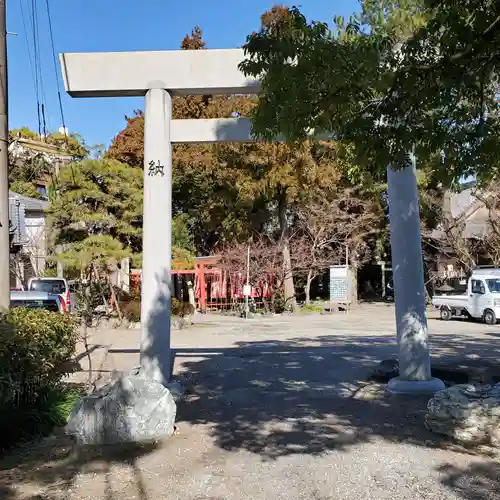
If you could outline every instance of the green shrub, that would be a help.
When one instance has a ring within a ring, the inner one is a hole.
[[[301,311],[306,312],[323,312],[325,308],[317,304],[304,304],[301,309]]]
[[[0,317],[0,399],[21,397],[31,390],[59,381],[63,374],[59,368],[73,357],[75,351],[77,338],[77,329],[75,321],[71,316],[38,309],[15,308]]]
[[[48,434],[56,427],[65,425],[71,412],[79,397],[83,396],[83,391],[60,384],[41,388],[35,398],[14,408],[9,404],[0,404],[0,427],[4,433],[0,442],[0,453],[19,443],[30,439]]]
[[[36,424],[36,428],[51,425],[52,420],[47,421],[43,408],[52,408],[52,401],[56,398],[55,394],[60,393],[59,384],[75,352],[77,337],[77,327],[74,317],[39,309],[15,308],[0,316],[0,425],[4,436],[13,436],[33,435],[33,430],[27,423]]]
[[[141,304],[140,297],[132,297],[123,300],[120,304],[121,311],[124,318],[131,322],[140,322],[141,318]],[[187,302],[180,301],[174,297],[172,297],[171,308],[172,316],[184,317],[193,313],[193,307]]]
[[[140,322],[141,318],[141,303],[140,298],[136,299],[132,299],[120,305],[122,314],[125,319],[132,323]]]
[[[282,314],[283,312],[287,312],[291,311],[292,307],[292,299],[286,299],[284,295],[283,290],[278,290],[275,294],[271,302],[271,311],[278,314]]]
[[[194,308],[189,302],[181,301],[174,297],[172,297],[171,306],[171,310],[172,316],[184,317],[190,315],[194,313]]]

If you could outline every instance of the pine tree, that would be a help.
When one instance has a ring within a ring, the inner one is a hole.
[[[56,233],[56,244],[63,245],[65,251],[57,257],[71,268],[86,269],[92,264],[102,269],[115,265],[123,258],[140,254],[141,247],[142,199],[142,173],[136,169],[115,161],[107,160],[87,160],[77,164],[73,164],[61,170],[60,176],[52,186],[48,222]]]
[[[52,186],[51,203],[48,213],[48,222],[55,234],[55,245],[62,245],[65,251],[56,257],[68,266],[77,269],[86,269],[91,265],[103,269],[114,266],[124,257],[132,257],[133,266],[141,267],[142,251],[143,191],[143,174],[141,170],[110,159],[88,160],[64,168]],[[180,265],[191,265],[193,261],[192,253],[194,249],[187,219],[181,216],[173,220],[173,267]]]

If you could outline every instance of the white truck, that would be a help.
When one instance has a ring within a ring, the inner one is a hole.
[[[458,295],[437,295],[432,298],[432,305],[440,310],[440,315],[442,320],[449,320],[453,317],[466,317],[470,319],[480,319],[490,325],[496,324],[498,319],[500,319],[500,269],[496,268],[486,268],[484,269],[475,269],[469,279],[467,285],[467,293]]]

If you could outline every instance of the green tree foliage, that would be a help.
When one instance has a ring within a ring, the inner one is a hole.
[[[20,154],[9,153],[9,177],[10,189],[14,192],[35,198],[41,199],[43,195],[37,190],[37,185],[46,183],[55,174],[54,167],[50,159],[51,151],[43,152],[37,149],[30,149],[29,145],[24,145],[24,151]],[[19,129],[14,129],[9,132],[9,141],[13,142],[21,138],[30,140],[41,145],[45,144],[56,147],[60,152],[76,161],[80,161],[88,156],[90,150],[85,144],[84,140],[77,134],[71,134],[66,137],[59,132],[53,133],[43,138],[26,127]]]
[[[283,266],[289,267],[292,260],[287,242],[299,209],[319,194],[326,198],[335,193],[338,187],[353,182],[367,186],[366,192],[374,196],[373,179],[355,162],[354,149],[348,142],[328,141],[315,142],[305,140],[294,144],[257,142],[245,144],[232,143],[176,145],[173,149],[173,211],[178,214],[186,214],[193,232],[197,249],[201,254],[210,254],[236,241],[245,242],[257,232],[282,242]],[[257,102],[256,96],[239,95],[235,96],[178,96],[173,98],[173,118],[212,118],[229,117],[236,113],[240,116],[250,116]],[[133,117],[127,117],[127,127],[116,137],[106,156],[143,168],[143,154],[144,114],[137,110]],[[196,29],[182,41],[181,47],[186,50],[202,50],[205,46],[200,28]],[[285,295],[290,298],[294,293],[293,280],[287,277]],[[273,22],[264,18],[263,22]]]
[[[105,267],[141,250],[142,196],[142,172],[115,161],[88,160],[62,169],[53,190],[49,212],[49,223],[57,232],[56,244],[63,244],[66,251],[58,257],[69,267],[86,268],[92,263],[100,267]]]
[[[194,240],[189,228],[189,222],[188,217],[184,214],[180,214],[174,218],[172,222],[172,241],[176,243],[174,245],[185,250],[192,253],[195,252]]]
[[[497,73],[500,24],[499,2],[472,0],[459,3],[440,0],[406,0],[402,2],[383,0],[363,0],[361,12],[347,20],[336,18],[332,26],[316,21],[310,22],[295,8],[274,7],[264,18],[260,31],[249,36],[245,47],[247,58],[241,65],[246,74],[261,77],[262,89],[258,106],[252,114],[255,129],[262,137],[271,137],[281,132],[291,139],[304,139],[310,130],[331,132],[336,138],[354,144],[358,160],[378,174],[389,164],[400,165],[409,150],[414,148],[419,159],[442,179],[449,181],[462,175],[490,173],[498,167],[498,130]]]
[[[42,197],[37,188],[37,184],[46,179],[50,174],[50,167],[41,153],[32,153],[27,152],[21,155],[9,154],[9,186],[11,191],[38,199]]]
[[[90,150],[83,138],[80,134],[74,133],[66,135],[58,131],[49,134],[43,138],[35,132],[31,131],[28,127],[23,127],[19,129],[13,129],[9,132],[10,140],[20,137],[55,146],[68,153],[72,156],[74,160],[81,160],[87,157]]]
[[[34,183],[26,181],[20,181],[16,180],[10,183],[10,190],[16,193],[33,198],[38,199],[42,199],[42,194],[38,190]]]
[[[463,2],[452,2],[441,0],[425,0],[426,23],[417,30],[413,34],[402,47],[399,65],[394,77],[393,92],[386,100],[385,106],[389,112],[399,111],[404,120],[412,125],[407,134],[416,131],[423,146],[430,150],[442,150],[446,159],[442,171],[446,177],[458,177],[462,175],[476,175],[482,180],[486,180],[497,173],[500,165],[500,131],[498,89],[500,38],[500,3],[495,0],[467,0]]]
[[[326,189],[333,188],[352,157],[350,150],[335,142],[318,143],[306,141],[299,144],[267,143],[196,145],[176,145],[173,150],[173,212],[187,214],[194,232],[199,251],[206,254],[234,239],[244,240],[256,232],[267,232],[286,241],[295,206],[307,200],[313,189]],[[214,118],[229,117],[236,113],[241,116],[249,116],[256,103],[256,98],[252,96],[181,96],[173,98],[173,118]],[[114,140],[105,156],[143,167],[143,149],[144,117],[142,112],[136,111],[135,116],[127,118],[127,126]],[[196,29],[182,41],[182,48],[188,50],[202,50],[205,46],[200,28]],[[287,245],[283,244],[284,261],[290,261]],[[294,293],[289,283],[290,293]]]
[[[197,245],[201,251],[210,251],[219,242],[239,236],[244,238],[255,230],[261,230],[272,214],[278,216],[278,205],[290,205],[306,196],[312,186],[325,187],[335,184],[339,176],[339,170],[345,169],[352,159],[351,151],[338,143],[313,143],[307,141],[299,145],[255,143],[245,144],[189,145],[175,145],[173,153],[174,212],[188,214],[192,225],[196,225]],[[254,96],[181,96],[173,99],[173,118],[211,118],[230,117],[234,112],[247,117],[257,102]],[[143,168],[143,149],[144,117],[142,111],[136,111],[134,117],[127,117],[127,126],[115,139],[105,156]],[[183,49],[201,49],[205,46],[199,28],[195,28],[192,34],[184,39],[181,45]]]
[[[69,267],[79,269],[87,269],[91,264],[100,269],[105,269],[119,262],[123,258],[132,256],[134,265],[140,266],[142,247],[143,174],[141,170],[110,159],[87,160],[62,169],[51,191],[51,203],[48,213],[50,227],[56,232],[55,244],[63,245],[64,251],[56,257]],[[173,259],[190,262],[193,245],[186,217],[177,217],[173,223]]]

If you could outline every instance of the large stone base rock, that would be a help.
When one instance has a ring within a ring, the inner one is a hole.
[[[125,376],[114,381],[91,394],[80,399],[73,410],[65,430],[67,434],[72,435],[78,444],[91,445],[100,445],[150,442],[171,436],[174,432],[174,428],[176,413],[176,405],[170,391],[160,383],[138,376]]]
[[[440,379],[432,378],[425,380],[406,380],[399,377],[396,377],[389,380],[386,388],[387,392],[393,395],[420,395],[429,396],[445,389],[445,384]]]
[[[436,433],[449,436],[464,444],[489,444],[495,446],[500,446],[500,382],[495,385],[482,385],[462,384],[451,387],[434,395],[428,404],[428,412],[425,418],[426,427]]]

